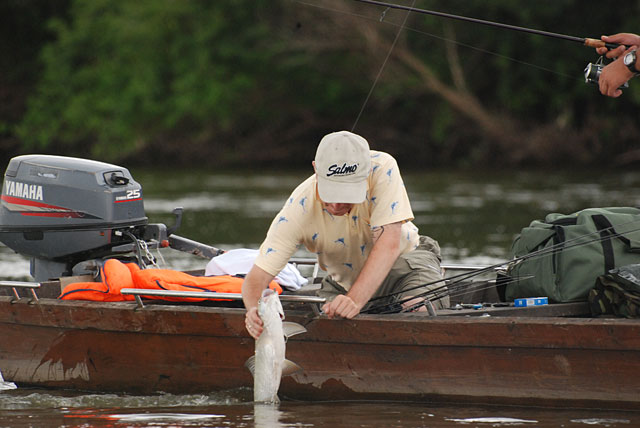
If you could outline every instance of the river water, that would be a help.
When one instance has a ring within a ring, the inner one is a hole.
[[[588,426],[621,427],[640,426],[640,413],[589,409],[545,409],[521,407],[481,407],[451,403],[446,405],[400,403],[396,402],[299,402],[284,400],[277,408],[252,405],[250,390],[219,391],[206,395],[169,395],[137,396],[14,388],[12,384],[0,381],[0,427],[44,427],[53,426],[76,427],[238,427],[491,427],[514,426],[541,427],[584,427]],[[632,171],[543,171],[516,172],[510,171],[468,172],[446,171],[417,172],[404,170],[405,185],[409,193],[417,225],[421,232],[439,240],[445,264],[493,264],[509,259],[510,244],[521,228],[551,212],[570,213],[587,207],[606,206],[640,206],[640,174]],[[172,210],[176,207],[184,207],[183,223],[176,234],[224,249],[258,247],[272,218],[282,205],[291,190],[308,175],[310,171],[261,173],[246,171],[213,174],[207,171],[173,171],[169,173],[131,169],[133,176],[143,186],[145,209],[151,222],[174,224]],[[29,280],[29,260],[0,245],[0,279]],[[207,261],[194,256],[165,249],[155,253],[161,266],[176,269],[203,269]],[[311,256],[301,249],[297,256]]]

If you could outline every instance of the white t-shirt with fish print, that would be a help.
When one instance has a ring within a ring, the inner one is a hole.
[[[321,268],[343,287],[348,290],[356,279],[370,253],[376,228],[391,223],[402,222],[402,254],[417,248],[419,239],[418,228],[412,223],[413,215],[408,196],[395,159],[387,153],[371,150],[371,169],[368,180],[368,189],[366,199],[363,203],[354,205],[348,214],[341,216],[334,216],[326,210],[317,193],[315,174],[308,178],[295,189],[272,223],[255,262],[257,266],[275,277],[284,267],[296,250],[298,245],[303,245],[311,252],[316,254]]]

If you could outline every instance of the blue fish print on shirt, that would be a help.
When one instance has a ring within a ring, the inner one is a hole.
[[[317,232],[313,234],[311,238],[314,243],[316,239],[317,239],[319,235]]]
[[[377,197],[373,196],[372,198],[371,196],[370,203],[373,204],[374,206],[378,203],[376,201]]]
[[[306,204],[307,198],[306,196],[300,200],[299,203],[302,206],[303,212],[307,213],[306,212]]]
[[[280,225],[281,223],[288,222],[288,220],[285,216],[281,216],[278,220],[276,226]]]
[[[291,197],[288,202],[289,206],[290,205],[293,203],[294,199],[295,198]]]
[[[389,182],[391,182],[392,178],[392,173],[393,169],[391,168],[387,170],[386,174],[389,178]]]
[[[267,249],[265,255],[268,255],[273,252],[276,252],[276,250],[270,247],[268,248]]]
[[[325,212],[329,215],[332,220],[334,220],[335,219],[333,215],[325,208],[323,208],[323,212]]]
[[[353,217],[352,215],[352,219],[353,221],[355,226],[357,224],[358,216],[354,215]]]
[[[344,267],[345,266],[351,270],[353,270],[353,266],[352,263],[344,263]]]
[[[364,257],[365,254],[366,244],[364,244],[360,246],[361,254]]]
[[[390,209],[391,207],[391,213],[393,214],[395,213],[395,209],[396,209],[399,203],[400,202],[396,201],[392,203]]]
[[[379,167],[379,165],[375,165],[374,167],[373,165],[372,172],[373,173],[377,172],[376,171]]]
[[[338,239],[334,241],[334,243],[339,244],[340,244],[346,247],[345,238],[338,238]]]

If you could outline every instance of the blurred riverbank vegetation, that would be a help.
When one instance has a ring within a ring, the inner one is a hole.
[[[115,0],[5,0],[0,6],[2,51],[0,81],[0,149],[5,161],[16,154],[37,152],[70,155],[130,164],[193,165],[227,168],[236,165],[281,168],[307,166],[321,137],[328,132],[351,128],[367,138],[373,148],[389,151],[404,165],[419,167],[630,166],[640,161],[640,80],[632,80],[621,98],[613,100],[600,95],[595,86],[584,83],[583,68],[598,58],[594,50],[577,43],[390,9],[349,0],[237,0],[231,1]],[[506,0],[416,0],[416,7],[576,36],[598,38],[602,34],[637,31],[638,1],[614,8],[589,0],[518,2]],[[409,0],[395,0],[409,6]]]

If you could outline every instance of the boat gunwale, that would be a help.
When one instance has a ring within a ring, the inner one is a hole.
[[[320,342],[399,346],[434,346],[532,348],[635,351],[640,350],[640,321],[620,318],[513,317],[433,317],[417,314],[387,314],[383,315],[363,314],[353,319],[330,319],[323,315],[314,315],[312,311],[287,310],[286,319],[306,326],[308,334],[291,337],[290,342]],[[0,310],[0,323],[71,330],[93,329],[106,331],[157,334],[229,337],[251,340],[244,327],[244,308],[235,308],[186,304],[150,304],[140,309],[135,302],[104,302],[72,301],[43,298],[35,302],[24,299],[16,300],[6,296],[0,296],[0,307],[7,305],[8,310]]]

